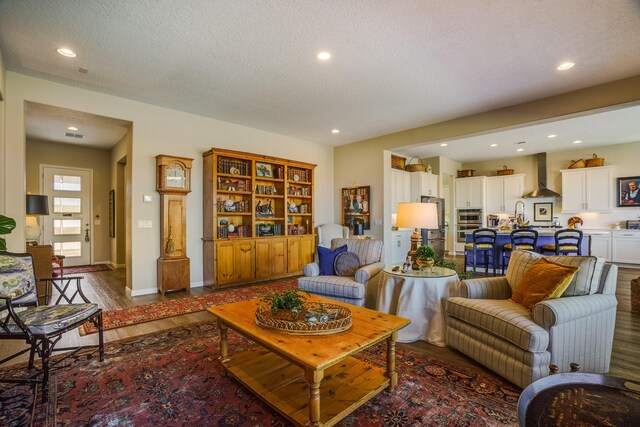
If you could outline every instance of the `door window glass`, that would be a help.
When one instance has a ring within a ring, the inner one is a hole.
[[[66,257],[80,257],[82,254],[81,245],[83,244],[79,241],[75,242],[53,242],[54,249],[54,253],[59,255],[63,255]]]
[[[53,184],[54,190],[67,191],[81,191],[81,176],[58,175],[54,174],[53,180]]]
[[[53,223],[53,227],[54,235],[78,235],[81,233],[81,229],[82,221],[79,219],[54,219]]]
[[[81,213],[81,198],[74,198],[54,197],[54,213]]]

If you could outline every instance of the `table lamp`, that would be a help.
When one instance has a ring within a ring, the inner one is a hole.
[[[422,236],[419,229],[438,229],[438,216],[437,205],[433,203],[424,203],[404,202],[398,204],[398,208],[396,222],[396,226],[400,228],[414,228],[414,232],[411,236],[411,248],[407,255],[412,261],[412,269],[418,269],[416,262],[416,253],[418,246],[422,244]]]
[[[35,215],[49,215],[48,198],[46,195],[38,195],[26,194],[26,211],[27,215],[26,219],[25,230],[27,244],[36,245],[41,235],[41,231]]]

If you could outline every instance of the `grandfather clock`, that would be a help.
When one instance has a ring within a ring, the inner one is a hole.
[[[186,196],[191,191],[190,184],[190,173],[193,159],[163,155],[157,155],[156,159],[157,175],[157,190],[160,194],[161,213],[160,218],[160,256],[157,261],[157,271],[158,289],[163,295],[170,290],[188,289],[190,285],[190,261],[186,254]]]

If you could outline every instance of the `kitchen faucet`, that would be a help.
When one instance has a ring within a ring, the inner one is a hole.
[[[515,206],[514,216],[517,222],[518,217],[518,208],[520,204],[522,207],[521,217],[521,221],[524,222],[525,220],[525,205],[523,201],[522,200],[518,200],[515,205]]]

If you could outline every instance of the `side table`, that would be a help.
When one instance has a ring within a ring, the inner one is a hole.
[[[445,316],[447,299],[451,296],[457,296],[458,274],[453,270],[441,267],[434,267],[423,272],[417,271],[409,271],[405,273],[399,271],[393,271],[393,266],[387,266],[380,274],[376,307],[379,311],[410,319],[412,324],[399,331],[398,342],[412,342],[420,340],[425,340],[435,346],[446,347],[446,331]]]

